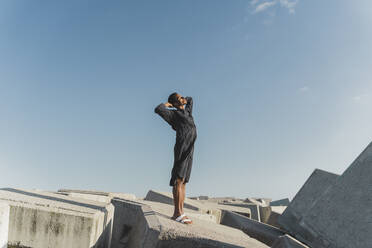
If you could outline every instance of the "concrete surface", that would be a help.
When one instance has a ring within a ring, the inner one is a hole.
[[[307,238],[300,235],[305,235],[306,232],[300,223],[306,214],[319,199],[321,195],[331,187],[339,176],[335,174],[327,172],[322,170],[316,169],[311,175],[293,199],[289,206],[286,209],[281,216],[278,217],[278,224],[294,236],[304,242]]]
[[[256,239],[264,243],[270,247],[276,239],[285,234],[284,232],[279,229],[263,223],[259,222],[238,214],[234,213],[230,211],[222,211],[221,224],[236,228],[241,230],[247,234],[251,237]]]
[[[300,224],[307,232],[305,236],[310,247],[329,248],[359,248],[372,247],[372,181],[371,177],[372,173],[372,142],[367,147],[335,182],[331,187],[324,191],[317,201],[313,203],[311,208],[302,220]]]
[[[35,248],[47,248],[51,247],[56,248],[102,248],[109,247],[111,242],[112,222],[113,214],[114,210],[112,204],[108,204],[99,202],[74,198],[54,193],[39,191],[8,188],[0,189],[0,201],[5,202],[10,205],[9,220],[8,244]]]
[[[292,237],[288,235],[284,235],[282,236],[281,236],[276,240],[275,241],[271,247],[272,248],[310,248]]]
[[[282,199],[270,202],[270,206],[288,206],[290,204],[290,200],[287,198],[283,198],[285,199]]]
[[[236,248],[240,247],[263,248],[268,246],[246,235],[241,231],[236,229],[214,223],[210,221],[204,221],[197,218],[193,219],[193,224],[189,225],[182,224],[170,219],[173,212],[172,208],[168,205],[156,202],[136,200],[136,202],[114,198],[112,201],[115,207],[114,228],[111,248],[148,248],[152,247],[161,248],[182,248],[186,247],[201,248],[208,248],[227,247]],[[197,210],[189,210],[192,212]]]
[[[10,208],[8,204],[1,202],[0,203],[0,248],[7,248],[8,239],[8,235],[9,229],[8,231],[9,223],[9,216]]]

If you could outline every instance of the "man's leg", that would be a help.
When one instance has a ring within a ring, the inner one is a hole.
[[[185,189],[186,183],[183,181],[181,185],[182,196],[181,197],[181,213],[184,214],[184,210],[183,210],[185,198],[185,191],[186,191]],[[192,224],[192,223],[191,219],[188,223],[188,224]],[[190,218],[186,216],[185,218],[189,219]]]
[[[183,214],[182,210],[183,206],[181,206],[182,196],[183,195],[182,190],[183,179],[181,178],[177,178],[176,181],[175,185],[173,187],[173,191],[174,207],[174,211],[173,218],[176,218],[182,214]]]
[[[184,205],[185,195],[185,187],[186,183],[182,182],[181,185],[181,195],[180,204],[181,208],[180,210],[182,214],[184,213],[183,209]]]

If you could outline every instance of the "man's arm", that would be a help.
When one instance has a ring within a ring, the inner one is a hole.
[[[170,125],[171,125],[173,129],[174,123],[174,111],[172,110],[167,109],[167,107],[172,107],[172,104],[168,103],[160,103],[154,110],[154,112],[158,114]]]
[[[185,101],[187,101],[185,109],[191,114],[192,114],[193,106],[193,101],[192,97],[188,96],[184,98],[187,100]]]

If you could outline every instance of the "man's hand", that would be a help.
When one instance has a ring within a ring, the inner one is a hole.
[[[167,102],[164,104],[166,107],[173,107],[173,105],[171,103]]]

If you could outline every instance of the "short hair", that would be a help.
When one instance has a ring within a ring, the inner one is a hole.
[[[177,102],[178,102],[177,94],[179,93],[175,92],[171,94],[170,94],[168,98],[168,102],[172,104],[172,105]]]

